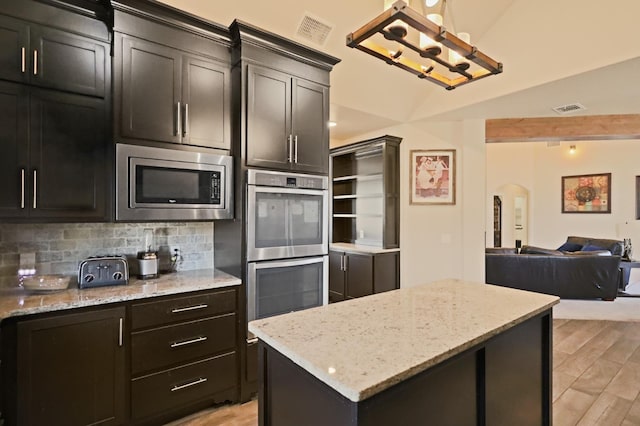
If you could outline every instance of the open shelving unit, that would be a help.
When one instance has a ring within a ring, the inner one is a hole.
[[[399,248],[399,146],[401,138],[390,136],[384,136],[331,150],[332,202],[332,242],[342,242],[384,248]]]

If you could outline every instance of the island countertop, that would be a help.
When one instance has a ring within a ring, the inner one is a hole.
[[[159,275],[159,278],[141,280],[137,278],[130,278],[129,284],[91,288],[79,289],[75,287],[60,291],[45,293],[33,293],[18,287],[0,290],[0,320],[11,317],[63,310],[146,298],[240,285],[241,279],[216,269],[203,269],[201,270],[185,271]]]
[[[411,288],[397,290],[250,322],[249,329],[261,340],[352,401],[361,401],[374,395],[549,309],[559,301],[559,297],[485,284],[455,280],[443,280]]]

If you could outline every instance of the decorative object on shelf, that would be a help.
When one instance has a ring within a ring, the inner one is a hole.
[[[411,178],[411,189],[410,204],[442,204],[455,205],[455,184],[456,166],[455,162],[456,150],[410,150]]]
[[[410,7],[407,2],[399,0],[389,5],[390,1],[386,0],[384,12],[354,32],[347,35],[346,42],[347,46],[360,50],[395,66],[450,90],[462,85],[502,72],[503,68],[502,64],[489,57],[470,44],[470,37],[468,33],[455,34],[447,31],[441,24],[446,8],[446,0],[442,1],[441,12],[436,20],[431,13],[426,17]],[[443,57],[443,46],[449,50],[448,60]]]
[[[624,238],[623,240],[624,244],[624,248],[622,257],[623,259],[631,261],[632,259],[632,251],[633,253],[631,239],[629,238]]]
[[[567,176],[562,177],[562,213],[611,213],[611,172],[602,174]]]

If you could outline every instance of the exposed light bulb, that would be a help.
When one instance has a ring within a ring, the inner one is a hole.
[[[432,7],[438,4],[439,0],[425,0],[425,3],[427,7]]]
[[[441,43],[436,42],[424,33],[420,33],[419,44],[420,48],[424,50],[426,49],[433,48],[437,47],[441,49]],[[427,19],[442,27],[443,20],[442,15],[435,13],[426,15]]]
[[[337,126],[337,122],[333,121],[330,121],[328,124],[329,127],[335,127]]]
[[[570,145],[569,152],[569,153],[573,155],[574,153],[575,155],[576,149],[576,145]]]

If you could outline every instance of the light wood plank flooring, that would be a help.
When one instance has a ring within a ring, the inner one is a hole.
[[[554,323],[553,354],[554,360],[553,383],[553,426],[593,425],[608,426],[640,426],[640,322],[628,322],[555,319]],[[175,422],[170,426],[257,426],[257,401],[252,401],[245,404],[224,407],[201,412]]]

